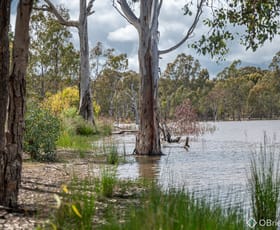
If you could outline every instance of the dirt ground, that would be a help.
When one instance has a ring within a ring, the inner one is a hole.
[[[0,229],[7,230],[27,230],[34,229],[35,226],[46,221],[47,217],[53,209],[56,203],[54,198],[54,194],[58,194],[62,192],[61,186],[68,183],[73,175],[81,178],[89,174],[89,172],[94,176],[99,176],[100,167],[98,164],[88,161],[88,159],[72,158],[65,160],[61,163],[42,163],[30,162],[26,159],[29,156],[24,156],[25,160],[23,164],[21,187],[19,193],[19,210],[10,210],[0,206]],[[67,155],[67,152],[60,152],[61,155]],[[74,154],[68,151],[69,155],[73,155]]]

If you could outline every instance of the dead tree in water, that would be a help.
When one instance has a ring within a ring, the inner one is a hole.
[[[161,132],[162,130],[163,135],[163,139],[169,143],[177,143],[179,142],[181,138],[180,136],[178,137],[172,138],[171,133],[170,135],[170,131],[167,125],[166,126],[166,122],[163,122],[162,126],[161,124],[160,127]]]

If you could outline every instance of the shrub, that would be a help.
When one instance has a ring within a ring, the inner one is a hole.
[[[63,90],[55,94],[51,95],[45,99],[43,103],[43,107],[49,110],[53,113],[57,115],[61,113],[62,111],[67,109],[71,107],[78,107],[79,101],[79,90],[76,88],[78,87],[68,87]]]
[[[76,130],[76,134],[84,136],[88,136],[96,134],[95,128],[88,122],[83,120],[81,120],[77,123]]]
[[[25,119],[25,123],[24,150],[31,154],[31,158],[35,160],[46,161],[54,161],[56,157],[55,151],[56,147],[56,142],[58,139],[60,132],[60,120],[55,116],[46,110],[39,108],[34,108],[27,112]]]

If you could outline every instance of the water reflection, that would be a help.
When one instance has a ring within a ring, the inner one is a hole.
[[[156,180],[159,173],[159,168],[158,166],[161,158],[160,157],[160,156],[149,157],[145,156],[136,156],[135,159],[138,165],[139,173],[139,177],[146,179]]]
[[[269,139],[275,143],[280,143],[279,139],[280,135],[280,121],[244,121],[242,122],[219,122],[215,123],[216,129],[215,133],[207,133],[202,136],[195,138],[191,138],[190,144],[191,146],[188,152],[182,147],[184,143],[177,143],[165,145],[162,150],[167,155],[160,157],[137,157],[133,156],[128,159],[128,163],[120,165],[118,169],[118,174],[120,178],[126,178],[135,179],[141,177],[143,178],[156,179],[161,185],[169,187],[185,187],[189,189],[200,190],[214,189],[218,187],[227,192],[232,187],[246,190],[247,178],[247,174],[249,167],[249,157],[252,152],[259,150],[260,146],[263,141],[265,132]],[[119,135],[114,137],[116,142],[121,144],[119,146],[120,153],[125,148],[127,153],[131,153],[135,146],[135,135]]]

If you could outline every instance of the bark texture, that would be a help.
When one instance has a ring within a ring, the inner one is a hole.
[[[80,43],[80,99],[79,114],[86,120],[93,123],[94,124],[93,108],[91,87],[90,76],[89,53],[88,39],[87,10],[86,0],[80,0],[80,6],[79,25],[78,29],[79,33]]]
[[[25,78],[28,61],[29,35],[29,24],[33,1],[34,0],[20,0],[18,5],[15,32],[15,37],[13,47],[12,65],[11,74],[9,80],[9,95],[8,118],[8,130],[6,143],[7,149],[5,163],[5,170],[4,177],[0,179],[4,184],[4,190],[1,203],[6,206],[11,207],[16,207],[17,203],[19,188],[21,180],[22,161],[23,143],[24,122],[25,104],[25,99],[26,89]]]
[[[137,154],[152,155],[156,155],[161,154],[161,152],[159,122],[158,105],[158,70],[159,66],[158,59],[158,16],[154,4],[158,5],[158,1],[152,0],[148,0],[140,2],[140,29],[138,30],[139,36],[139,47],[138,56],[139,60],[141,81],[140,94],[140,119],[139,132],[136,141],[136,148],[135,150]]]
[[[8,92],[9,65],[10,60],[9,55],[9,38],[8,36],[10,20],[10,8],[11,0],[1,0],[0,3],[0,205],[5,205],[6,197],[5,198],[6,192],[6,186],[4,178],[5,178],[6,167],[7,157],[6,144],[5,127],[7,114]]]

